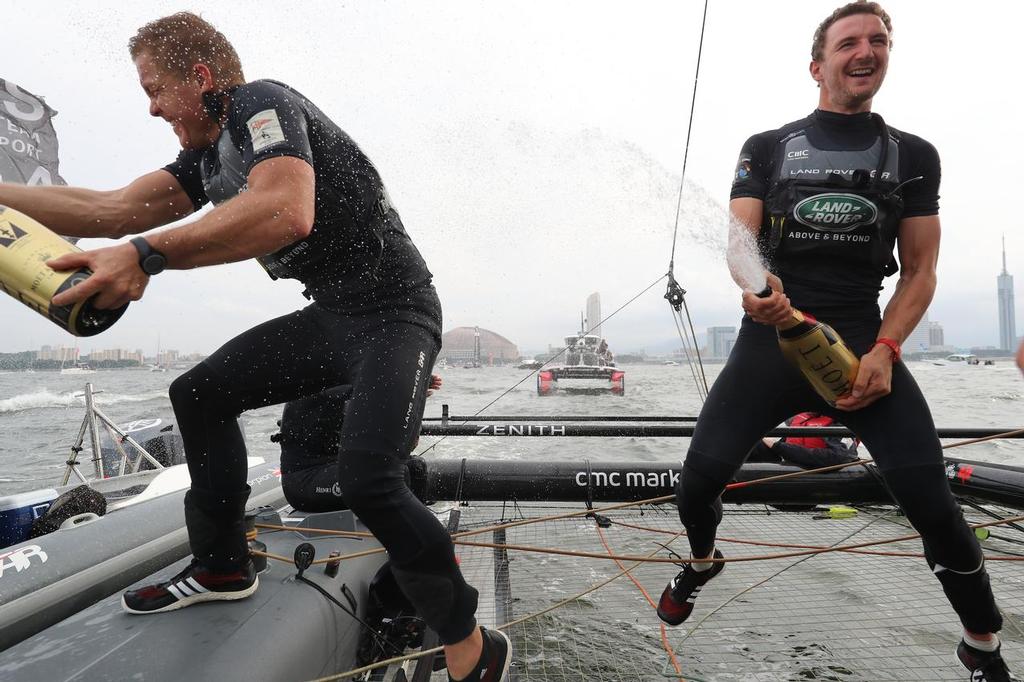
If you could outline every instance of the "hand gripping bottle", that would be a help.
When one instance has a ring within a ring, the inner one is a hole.
[[[88,278],[92,273],[87,268],[58,272],[46,265],[46,261],[68,253],[82,251],[27,215],[5,206],[0,206],[0,289],[76,336],[91,336],[106,330],[118,320],[127,308],[127,304],[117,309],[99,309],[94,306],[95,296],[72,305],[54,306],[51,302],[53,297]]]
[[[783,354],[793,365],[797,367],[813,388],[828,404],[833,405],[837,399],[847,396],[851,391],[859,369],[859,360],[833,328],[798,310],[793,308],[789,319],[776,326],[779,344]],[[771,288],[767,288],[757,294],[764,298],[771,294]]]

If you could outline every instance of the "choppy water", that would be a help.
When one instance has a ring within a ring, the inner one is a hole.
[[[0,495],[53,485],[59,478],[84,414],[84,400],[80,394],[86,380],[91,381],[99,392],[95,402],[117,424],[147,416],[172,416],[166,389],[178,372],[157,373],[135,370],[109,370],[85,377],[61,375],[53,372],[0,373]],[[643,366],[626,366],[626,396],[621,398],[609,395],[537,397],[533,378],[528,378],[486,410],[483,414],[568,414],[695,415],[701,406],[688,366]],[[938,427],[1024,427],[1024,378],[1008,359],[993,366],[940,367],[920,362],[909,365],[932,407]],[[539,460],[581,458],[643,461],[676,460],[685,452],[687,439],[627,438],[451,438],[438,442],[428,456]],[[452,414],[474,414],[527,375],[529,371],[506,368],[441,369],[445,387],[428,401],[427,416],[439,416],[443,402],[449,404]],[[252,455],[270,454],[276,446],[270,442],[281,407],[270,407],[244,414],[242,419]],[[956,450],[957,457],[1024,465],[1024,440],[981,443]],[[438,439],[423,437],[419,450],[424,450]],[[720,366],[709,365],[708,380],[712,381]]]
[[[41,373],[0,373],[0,495],[56,484],[85,412],[80,392],[86,378],[97,387],[97,405],[118,424],[148,416],[172,416],[166,389],[178,372],[102,371],[88,377]],[[573,609],[541,622],[544,635],[525,640],[522,671],[560,669],[563,653],[558,642],[578,643],[571,659],[607,670],[588,679],[627,679],[609,672],[630,661],[639,669],[658,669],[663,656],[654,638],[639,636],[645,606],[629,584],[622,580],[594,596],[574,601]],[[626,396],[536,396],[534,378],[528,378],[487,409],[484,414],[565,414],[695,415],[701,405],[687,366],[626,366]],[[910,366],[930,403],[939,427],[1024,427],[1024,379],[1008,360],[993,367],[942,367],[916,362]],[[685,451],[688,439],[676,438],[422,438],[420,452],[436,444],[427,456],[523,459],[677,460]],[[739,652],[748,668],[774,672],[754,675],[726,674],[697,657],[684,660],[687,671],[714,671],[713,679],[839,679],[893,679],[870,660],[857,672],[833,666],[833,653],[817,651],[817,637],[803,629],[793,642],[810,642],[779,654],[750,650],[769,641],[759,625],[748,623],[747,600],[740,606],[742,627],[711,630],[709,646],[716,651]],[[529,374],[524,369],[441,369],[445,387],[428,401],[427,416],[439,416],[442,404],[449,403],[452,414],[474,414]],[[517,614],[530,613],[549,607],[553,594],[560,598],[577,589],[563,586],[557,558],[515,564],[523,584],[544,586],[537,595],[522,589],[517,593]],[[249,412],[242,419],[252,455],[271,454],[276,447],[268,438],[275,432],[280,406]],[[1024,440],[981,443],[956,450],[964,458],[1024,465]],[[947,651],[957,631],[954,622],[941,621],[932,629],[911,634],[913,643]],[[819,561],[799,575],[800,585],[832,583],[836,575]],[[659,589],[670,571],[660,566],[638,570],[649,589]],[[578,564],[561,562],[573,585],[603,577],[603,567],[590,567],[588,576],[577,576]],[[741,564],[725,575],[737,576],[737,584],[749,585],[761,579],[753,565]],[[616,548],[639,554],[651,550],[646,535]],[[1004,602],[1010,601],[1012,584],[1004,581],[997,586]],[[943,670],[941,679],[957,679],[958,671]],[[721,366],[711,365],[708,378],[711,382]],[[663,679],[654,672],[632,679]],[[733,584],[719,584],[719,599]]]

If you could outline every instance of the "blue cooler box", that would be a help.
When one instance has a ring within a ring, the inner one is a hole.
[[[45,513],[58,494],[55,489],[46,489],[4,496],[0,496],[0,548],[19,543],[29,539],[31,528],[35,520]]]

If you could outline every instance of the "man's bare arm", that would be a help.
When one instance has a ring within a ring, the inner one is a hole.
[[[0,203],[25,213],[57,233],[68,236],[116,238],[145,231],[175,221],[193,212],[192,202],[173,175],[161,169],[139,177],[127,186],[118,190],[102,191],[76,187],[52,186],[28,186],[0,183]]]
[[[878,336],[893,339],[901,343],[910,335],[925,313],[933,297],[937,282],[936,268],[941,234],[939,215],[903,219],[899,228],[899,252],[901,272],[893,294],[885,310]]]
[[[315,210],[315,177],[313,169],[307,162],[296,157],[282,156],[260,162],[248,174],[248,190],[220,205],[199,220],[147,237],[151,244],[167,256],[169,268],[184,269],[240,261],[269,254],[308,235],[312,228]]]
[[[181,269],[232,262],[269,254],[308,235],[312,228],[315,210],[315,177],[312,167],[304,160],[294,157],[276,157],[257,164],[248,174],[248,190],[221,205],[198,220],[145,238],[167,256],[169,267]],[[55,305],[68,305],[97,294],[96,305],[100,308],[114,308],[142,297],[149,279],[138,266],[138,254],[133,244],[126,244],[66,255],[48,262],[49,266],[62,271],[86,266],[94,273],[87,280],[54,298]]]
[[[932,299],[936,285],[936,268],[941,232],[939,217],[935,215],[903,219],[900,223],[898,244],[901,267],[901,275],[891,299],[886,307],[878,334],[878,338],[890,338],[901,343],[908,337],[923,316]],[[851,395],[836,402],[836,407],[845,410],[861,409],[891,392],[893,351],[887,346],[878,344],[861,357],[858,372]]]

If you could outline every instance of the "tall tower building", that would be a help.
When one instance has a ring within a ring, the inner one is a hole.
[[[590,330],[591,334],[601,336],[600,323],[602,319],[601,314],[601,307],[600,294],[596,292],[590,295],[587,299],[586,306],[586,315],[585,330]]]
[[[931,344],[930,328],[931,324],[927,310],[926,310],[919,323],[911,333],[904,341],[902,345],[905,352],[925,352],[930,350]]]
[[[1006,265],[1005,240],[1004,235],[1002,247],[1002,272],[997,278],[999,326],[999,348],[1005,350],[1011,350],[1015,348],[1016,339],[1015,312],[1013,277],[1007,272]]]

